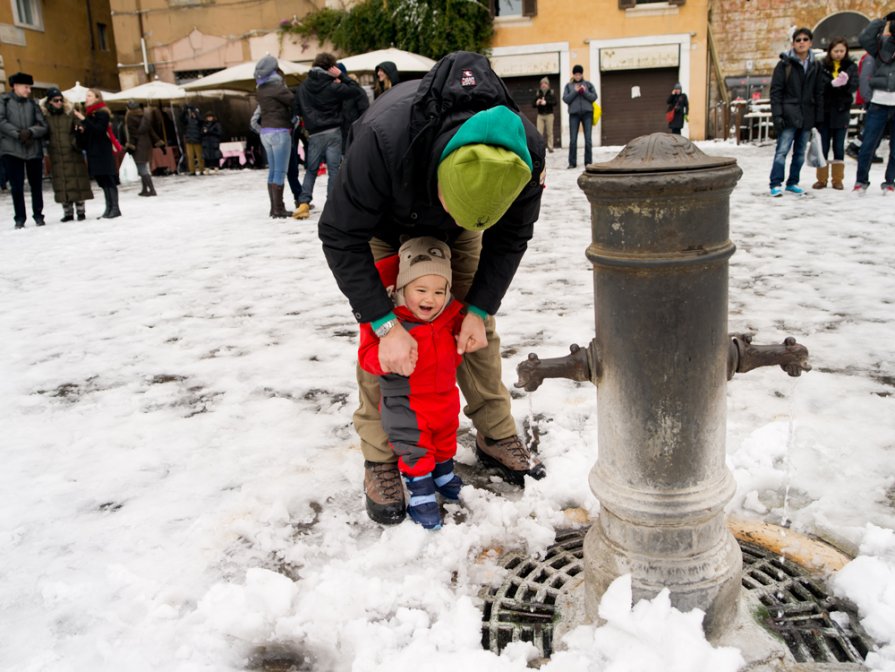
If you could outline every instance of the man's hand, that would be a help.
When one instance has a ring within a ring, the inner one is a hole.
[[[414,371],[418,355],[418,346],[416,341],[400,324],[396,324],[379,342],[379,362],[383,371],[387,373],[396,373],[408,377]]]
[[[470,312],[465,317],[462,323],[457,339],[457,354],[461,354],[471,353],[481,349],[487,346],[487,341],[484,323],[481,317]]]

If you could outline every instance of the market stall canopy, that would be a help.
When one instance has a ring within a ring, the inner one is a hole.
[[[437,62],[425,56],[394,48],[388,48],[339,59],[349,73],[373,72],[378,64],[387,61],[394,62],[400,75],[401,72],[428,72]]]
[[[75,86],[69,89],[62,91],[63,96],[69,101],[75,103],[84,103],[86,99],[86,94],[89,89],[89,87],[82,86],[79,81],[76,81]],[[106,95],[113,95],[110,93],[105,91],[101,91],[105,99]]]
[[[186,92],[182,87],[166,82],[157,80],[126,89],[120,92],[104,96],[104,100],[108,102],[113,101],[119,102],[126,101],[131,99],[139,101],[170,101],[181,100],[186,97]]]
[[[186,91],[197,91],[209,89],[225,89],[247,91],[254,91],[256,87],[254,76],[254,70],[257,61],[250,61],[233,66],[184,85]],[[284,60],[278,60],[279,66],[285,75],[285,82],[287,86],[297,85],[302,77],[310,70],[309,66]]]

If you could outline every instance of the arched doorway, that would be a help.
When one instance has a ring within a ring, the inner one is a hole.
[[[858,12],[850,11],[843,11],[826,17],[818,23],[814,30],[813,48],[826,50],[833,38],[842,36],[846,39],[850,49],[860,48],[858,37],[869,22],[869,18]]]

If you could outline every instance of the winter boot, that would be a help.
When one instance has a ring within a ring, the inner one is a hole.
[[[269,182],[267,185],[268,190],[269,202],[270,206],[269,213],[269,217],[273,218],[275,215],[275,209],[274,194],[273,190],[274,184]]]
[[[293,214],[293,218],[299,220],[303,219],[307,219],[310,215],[310,206],[307,202],[303,202],[298,205],[298,207]]]
[[[816,168],[816,175],[817,181],[812,186],[813,189],[821,189],[826,188],[830,170],[830,164],[826,164],[825,166]]]
[[[34,215],[34,217],[35,225],[39,227],[45,226],[45,220],[42,214],[40,215]]]
[[[463,485],[462,480],[454,472],[454,459],[449,459],[443,462],[436,463],[432,475],[435,485],[436,491],[444,498],[450,500],[458,500],[460,490]]]
[[[284,192],[284,185],[271,184],[272,192],[273,217],[278,218],[288,218],[290,214],[285,207],[283,198]]]
[[[120,217],[122,213],[119,208],[118,197],[118,188],[115,186],[108,188],[109,195],[110,207],[108,215],[105,215],[105,218],[115,218]]]
[[[385,525],[392,525],[401,523],[405,517],[405,504],[404,493],[399,472],[395,462],[378,463],[365,460],[364,490],[366,502],[366,508],[369,518],[375,522]]]
[[[524,487],[524,476],[528,475],[536,480],[543,479],[546,473],[544,466],[530,452],[519,437],[515,435],[501,440],[493,440],[486,437],[479,431],[476,438],[476,454],[478,458],[485,466],[497,469],[507,482]]]
[[[436,487],[431,473],[419,477],[403,476],[410,494],[410,498],[407,513],[410,518],[427,529],[440,529],[443,523],[440,509],[435,498]]]
[[[107,187],[102,187],[105,201],[105,209],[103,213],[99,218],[108,218],[111,211],[111,202],[110,189]]]
[[[71,202],[64,202],[63,205],[64,217],[60,220],[63,222],[74,221],[74,204]]]
[[[77,219],[78,221],[82,221],[86,219],[86,215],[85,204],[84,202],[76,202],[75,206]]]
[[[25,221],[23,220],[15,219],[14,222],[15,220],[14,228],[17,229],[21,229],[25,227]]]
[[[844,161],[834,161],[832,164],[832,188],[839,190],[844,190],[843,180],[844,182],[845,165]]]
[[[145,175],[141,177],[143,189],[138,195],[148,197],[157,195],[152,181],[151,176]]]

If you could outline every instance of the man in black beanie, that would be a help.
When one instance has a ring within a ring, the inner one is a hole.
[[[565,85],[563,93],[563,101],[568,105],[570,128],[569,163],[568,168],[573,169],[577,167],[577,140],[579,127],[583,128],[584,142],[584,163],[589,165],[592,161],[592,140],[591,136],[593,117],[593,104],[597,99],[597,93],[593,84],[583,78],[583,66],[577,63],[572,69],[572,80]]]
[[[18,71],[10,77],[9,82],[13,90],[0,96],[0,159],[3,163],[10,186],[14,207],[15,228],[23,228],[27,216],[24,198],[24,182],[26,174],[31,189],[33,217],[37,226],[44,226],[42,186],[42,169],[43,155],[41,138],[47,135],[47,123],[37,104],[31,97],[31,88],[34,82],[31,75]]]

